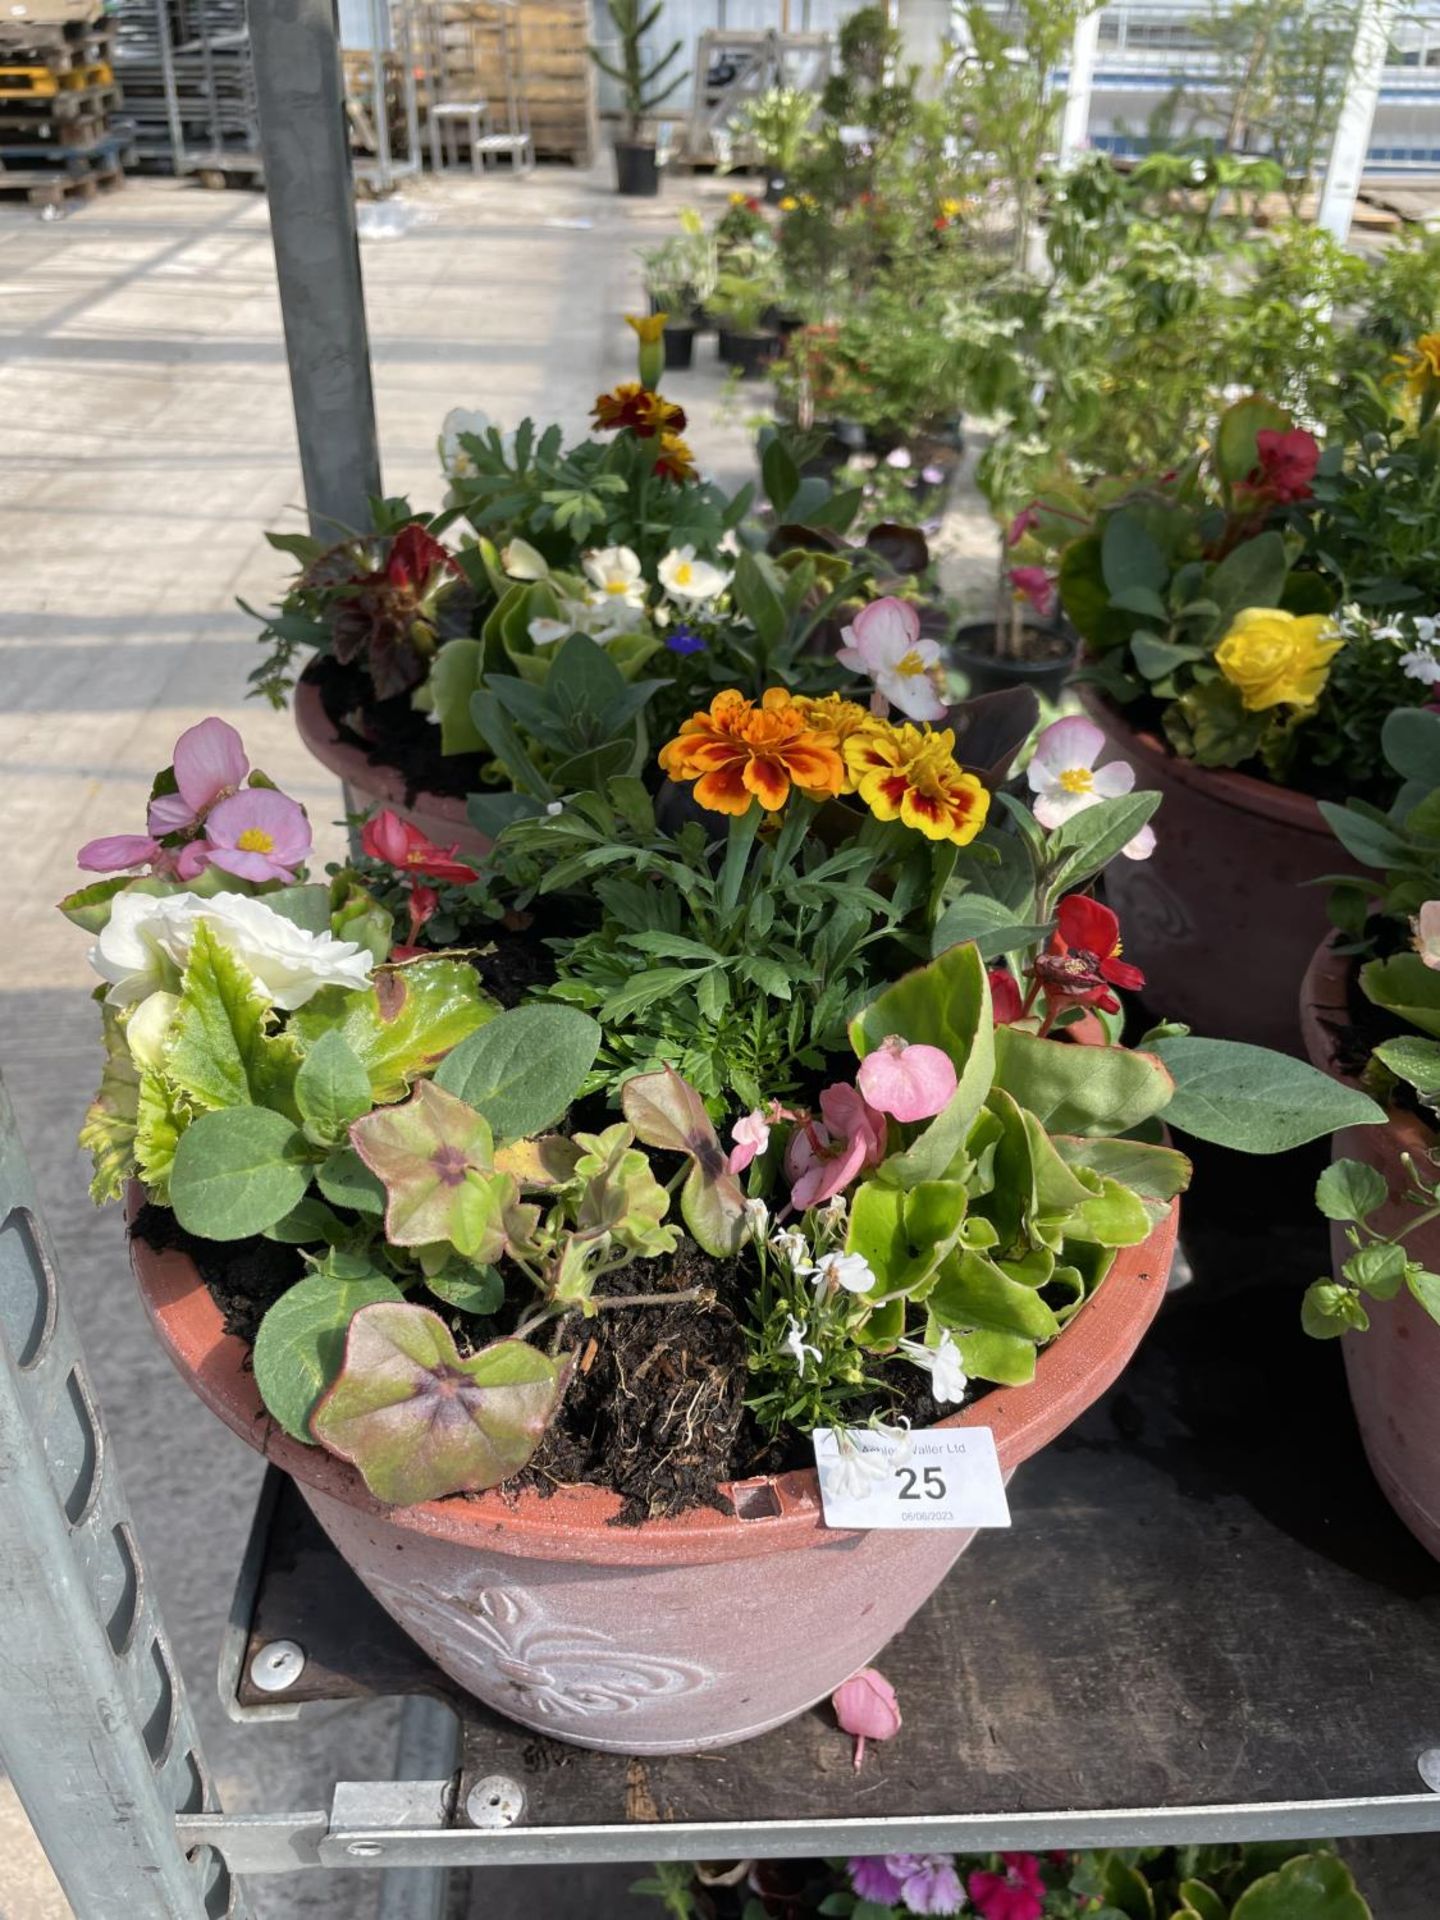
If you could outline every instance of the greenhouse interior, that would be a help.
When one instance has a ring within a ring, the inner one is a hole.
[[[15,0],[0,10],[0,747],[18,943],[0,966],[0,1920],[1440,1920],[1440,5],[1431,0]]]

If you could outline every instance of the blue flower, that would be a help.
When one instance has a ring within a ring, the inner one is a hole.
[[[688,627],[682,625],[666,636],[665,645],[668,650],[681,655],[689,655],[705,650],[706,644],[704,639]]]

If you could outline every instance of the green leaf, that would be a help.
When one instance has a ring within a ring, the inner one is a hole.
[[[504,1280],[493,1266],[475,1267],[451,1265],[426,1278],[426,1286],[432,1294],[457,1309],[478,1316],[492,1316],[503,1304],[505,1293]]]
[[[1390,766],[1406,780],[1413,781],[1431,792],[1440,787],[1440,714],[1429,708],[1398,708],[1389,714],[1382,729],[1381,739],[1382,749]]]
[[[1040,941],[1049,931],[1049,923],[1037,924],[1025,921],[1001,901],[982,894],[965,894],[951,902],[938,919],[932,935],[931,950],[934,957],[957,945],[973,941],[983,960],[989,961],[1020,948]]]
[[[386,1195],[382,1182],[366,1167],[352,1147],[346,1145],[331,1152],[316,1172],[317,1185],[324,1197],[334,1205],[368,1215],[380,1216],[384,1211]]]
[[[1018,1028],[1003,1025],[995,1031],[996,1069],[995,1084],[1011,1094],[1021,1107],[1035,1114],[1049,1133],[1108,1136],[1129,1131],[1167,1108],[1173,1089],[1169,1072],[1153,1053],[1133,1051],[1116,1046],[1084,1047],[1036,1036]]]
[[[381,1274],[373,1272],[368,1277],[347,1282],[316,1273],[297,1282],[270,1306],[257,1332],[252,1353],[255,1380],[267,1409],[290,1436],[313,1445],[308,1421],[316,1403],[340,1369],[349,1321],[361,1307],[383,1300],[400,1301],[400,1291]]]
[[[1440,1277],[1411,1261],[1406,1267],[1405,1283],[1414,1297],[1435,1322],[1440,1323]]]
[[[1280,1153],[1347,1126],[1384,1123],[1385,1111],[1366,1095],[1289,1056],[1237,1042],[1183,1036],[1156,1041],[1153,1051],[1174,1078],[1175,1089],[1165,1114],[1167,1123],[1196,1137],[1249,1153]]]
[[[1346,850],[1362,864],[1387,870],[1403,866],[1410,856],[1407,844],[1385,822],[1376,820],[1352,806],[1320,800],[1318,809]]]
[[[1058,1135],[1051,1140],[1056,1150],[1069,1165],[1085,1168],[1106,1180],[1117,1180],[1138,1197],[1153,1224],[1166,1217],[1173,1199],[1188,1188],[1192,1171],[1188,1158],[1172,1149],[1135,1140],[1098,1138],[1087,1139]]]
[[[1384,1177],[1372,1166],[1350,1159],[1339,1159],[1325,1169],[1317,1181],[1315,1200],[1319,1211],[1328,1219],[1344,1222],[1361,1222],[1388,1200],[1388,1188]]]
[[[66,896],[58,905],[58,910],[74,924],[89,933],[98,935],[108,923],[114,898],[133,884],[131,875],[120,874],[91,883]]]
[[[1292,418],[1282,407],[1260,395],[1250,395],[1232,403],[1221,414],[1215,437],[1215,466],[1221,476],[1233,486],[1247,479],[1259,465],[1257,435],[1260,430],[1285,431],[1293,426]]]
[[[418,1247],[446,1240],[467,1258],[482,1264],[500,1259],[506,1248],[505,1214],[514,1203],[518,1189],[512,1176],[494,1172],[492,1130],[483,1116],[435,1084],[421,1080],[406,1103],[377,1109],[352,1125],[350,1138],[359,1156],[384,1185],[388,1199],[384,1228],[391,1244]]]
[[[554,1360],[519,1339],[500,1340],[463,1360],[445,1323],[430,1310],[404,1302],[380,1302],[360,1309],[351,1320],[341,1370],[312,1415],[311,1432],[322,1444],[357,1466],[372,1494],[382,1501],[404,1505],[494,1486],[521,1468],[530,1457],[559,1405],[573,1362],[570,1355]]]
[[[1240,544],[1211,570],[1206,583],[1206,596],[1215,602],[1218,610],[1208,627],[1209,634],[1224,635],[1238,613],[1248,608],[1278,607],[1285,587],[1289,564],[1283,535],[1271,530]]]
[[[323,991],[290,1017],[289,1029],[307,1049],[326,1031],[337,1031],[365,1066],[375,1101],[401,1100],[414,1077],[430,1071],[460,1042],[496,1016],[501,1009],[482,989],[474,968],[462,961],[436,958],[378,972],[371,987],[363,992],[334,988]]]
[[[1065,1238],[1091,1242],[1110,1248],[1137,1245],[1148,1237],[1152,1224],[1150,1216],[1138,1195],[1114,1179],[1104,1179],[1101,1194],[1086,1198],[1064,1221]]]
[[[1149,681],[1162,679],[1175,672],[1177,668],[1207,657],[1207,650],[1201,647],[1170,642],[1147,633],[1138,633],[1131,640],[1131,653],[1138,671]]]
[[[1369,1907],[1356,1889],[1350,1868],[1333,1854],[1315,1853],[1290,1860],[1276,1872],[1256,1881],[1243,1892],[1232,1910],[1231,1920],[1374,1920]]]
[[[484,646],[480,640],[467,636],[460,636],[447,641],[436,654],[431,667],[429,684],[441,730],[441,752],[446,755],[483,752],[486,744],[471,715],[471,699],[480,685],[484,667]]]
[[[1157,791],[1144,791],[1102,800],[1071,817],[1048,836],[1047,853],[1056,870],[1051,889],[1057,894],[1077,889],[1106,866],[1155,814],[1162,797]]]
[[[1035,1345],[1054,1338],[1061,1328],[1055,1314],[1036,1290],[1008,1277],[991,1257],[963,1248],[949,1255],[927,1299],[927,1306],[936,1319],[956,1332],[987,1331],[1019,1336]]]
[[[324,1032],[304,1056],[295,1079],[295,1102],[308,1137],[324,1146],[338,1142],[352,1121],[371,1111],[372,1101],[370,1079],[366,1068],[338,1030]]]
[[[1432,1104],[1440,1095],[1440,1041],[1412,1036],[1402,1036],[1381,1043],[1374,1050],[1374,1057],[1393,1074],[1413,1087],[1425,1103]]]
[[[165,1047],[165,1069],[171,1081],[198,1108],[214,1111],[248,1104],[285,1106],[300,1054],[293,1038],[270,1032],[276,1018],[254,976],[225,947],[221,936],[203,920],[196,924],[170,1037]]]
[[[761,461],[761,473],[764,490],[778,520],[782,522],[788,518],[788,509],[800,486],[800,473],[788,448],[780,436],[775,434],[766,444]]]
[[[518,1140],[540,1132],[562,1118],[578,1094],[596,1058],[603,1033],[596,1020],[574,1007],[533,1004],[506,1010],[460,1044],[436,1071],[436,1084],[484,1116],[499,1140]]]
[[[1373,1298],[1387,1300],[1394,1298],[1407,1276],[1407,1263],[1403,1247],[1397,1244],[1380,1241],[1361,1247],[1344,1262],[1341,1272],[1345,1280]]]
[[[846,1251],[861,1253],[877,1276],[876,1293],[910,1293],[931,1277],[958,1239],[969,1200],[963,1181],[929,1182],[906,1191],[868,1179],[855,1190],[850,1203]]]
[[[292,1210],[303,1196],[310,1182],[309,1149],[302,1135],[285,1116],[265,1108],[242,1106],[201,1114],[181,1136],[176,1147],[170,1183],[171,1205],[184,1230],[212,1240],[233,1240],[260,1233]]]
[[[161,1072],[147,1068],[141,1072],[136,1118],[134,1149],[136,1167],[152,1199],[168,1205],[169,1179],[177,1143],[191,1117],[188,1106]]]
[[[120,1197],[135,1165],[141,1077],[126,1042],[124,1026],[116,1009],[104,1005],[102,1012],[105,1057],[99,1089],[86,1111],[77,1143],[92,1156],[93,1175],[89,1195],[96,1206]]]
[[[332,930],[329,889],[326,885],[315,883],[281,887],[264,895],[264,905],[299,927],[314,934],[330,934]]]
[[[1194,1920],[1229,1920],[1227,1905],[1218,1894],[1198,1880],[1186,1879],[1181,1882],[1178,1889],[1179,1896],[1189,1909],[1188,1916],[1183,1909],[1177,1920],[1189,1920],[1193,1914]]]
[[[1319,1280],[1310,1285],[1302,1299],[1301,1318],[1303,1331],[1312,1338],[1326,1339],[1339,1337],[1352,1328],[1362,1332],[1368,1329],[1369,1319],[1358,1294],[1353,1288],[1330,1280]]]
[[[265,1237],[286,1244],[301,1246],[326,1245],[337,1246],[351,1237],[353,1229],[339,1218],[323,1200],[308,1192],[291,1210],[265,1230]]]
[[[1429,1035],[1440,1037],[1440,971],[1427,967],[1417,952],[1401,952],[1386,959],[1367,962],[1360,970],[1360,987],[1368,999]]]
[[[1168,582],[1170,570],[1164,554],[1156,541],[1135,515],[1122,509],[1109,515],[1102,532],[1101,561],[1105,584],[1113,604],[1116,595],[1138,587],[1156,594]]]
[[[626,1119],[644,1145],[685,1155],[692,1163],[681,1192],[682,1213],[690,1233],[704,1249],[719,1258],[735,1254],[743,1243],[747,1229],[743,1189],[729,1170],[726,1155],[698,1093],[667,1065],[658,1072],[630,1077],[621,1089],[621,1105]]]

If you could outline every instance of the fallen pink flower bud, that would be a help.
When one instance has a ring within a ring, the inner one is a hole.
[[[893,1687],[877,1669],[865,1668],[841,1685],[833,1694],[831,1701],[840,1729],[855,1738],[854,1766],[857,1771],[862,1766],[867,1738],[884,1742],[900,1731],[902,1717]]]

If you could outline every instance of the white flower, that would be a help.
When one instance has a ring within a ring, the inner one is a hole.
[[[796,1272],[803,1277],[813,1277],[816,1294],[829,1293],[842,1289],[855,1294],[867,1293],[873,1286],[877,1277],[863,1255],[835,1250],[821,1254],[813,1265],[796,1266]]]
[[[795,1228],[777,1230],[770,1238],[770,1246],[794,1271],[806,1273],[811,1271],[809,1260],[810,1248],[804,1234]]]
[[[959,1350],[947,1329],[942,1332],[939,1344],[933,1348],[906,1338],[899,1342],[900,1351],[915,1364],[931,1374],[931,1393],[938,1404],[962,1402],[969,1384],[963,1367]]]
[[[820,1217],[825,1229],[832,1231],[842,1230],[847,1226],[848,1216],[848,1203],[844,1193],[836,1193],[828,1200],[820,1211]]]
[[[821,1470],[825,1493],[836,1498],[866,1499],[878,1481],[887,1477],[892,1469],[892,1458],[885,1452],[861,1452],[844,1429],[835,1429],[835,1436],[838,1449],[838,1457],[825,1463]]]
[[[467,478],[476,471],[474,460],[460,443],[462,435],[482,437],[490,430],[491,421],[483,411],[457,407],[450,410],[443,420],[439,450],[442,469],[451,478]]]
[[[609,599],[633,608],[644,608],[646,589],[638,556],[628,547],[618,546],[590,551],[583,556],[582,565],[585,575],[597,592],[590,605],[603,604]]]
[[[551,817],[557,817],[563,813],[563,803],[558,800],[554,800],[546,804],[545,809],[545,813]]]
[[[911,720],[929,722],[942,719],[948,710],[938,688],[941,654],[939,641],[921,638],[919,614],[911,604],[892,596],[875,600],[860,611],[841,635],[846,644],[837,653],[838,664],[871,678],[878,694]]]
[[[160,896],[124,891],[113,902],[110,918],[89,955],[92,967],[111,985],[105,999],[116,1007],[130,1005],[160,990],[172,991],[187,960],[197,924],[207,924],[252,976],[273,1006],[288,1011],[302,1006],[327,984],[360,989],[368,985],[374,962],[361,946],[305,930],[254,897],[224,892],[207,899],[189,892]]]
[[[1426,686],[1440,685],[1440,658],[1422,646],[1407,652],[1400,657],[1398,664],[1406,675]]]
[[[757,1241],[763,1241],[769,1224],[770,1212],[768,1205],[762,1198],[746,1198],[743,1204],[747,1227],[751,1238]]]
[[[818,1364],[822,1356],[819,1349],[806,1343],[804,1337],[807,1327],[793,1316],[787,1316],[787,1329],[783,1343],[794,1361],[798,1375],[804,1378],[807,1357],[812,1356]]]
[[[526,581],[540,581],[548,579],[551,571],[549,564],[534,547],[522,539],[516,538],[508,543],[501,552],[500,559],[503,570],[511,578]]]
[[[1037,796],[1033,814],[1041,826],[1052,829],[1106,799],[1129,793],[1135,785],[1135,771],[1127,762],[1115,761],[1097,769],[1095,762],[1107,743],[1100,728],[1080,715],[1057,720],[1039,735],[1026,774],[1031,789]],[[1155,831],[1147,824],[1120,850],[1130,859],[1147,859],[1155,847]]]
[[[893,1450],[889,1455],[889,1462],[892,1470],[908,1465],[914,1454],[914,1438],[908,1417],[900,1416],[897,1424],[889,1425],[873,1415],[869,1424],[871,1429],[892,1445]]]
[[[558,644],[577,630],[577,623],[574,619],[537,617],[528,622],[527,631],[534,647],[545,647]]]
[[[592,594],[579,620],[579,628],[600,644],[621,634],[630,632],[646,623],[647,613],[643,600],[636,601],[596,592]]]
[[[162,1064],[164,1044],[179,1005],[178,995],[164,990],[156,990],[133,1007],[125,1023],[125,1036],[136,1067],[158,1069]]]
[[[696,558],[693,545],[673,549],[660,561],[657,571],[661,585],[672,598],[695,603],[713,600],[730,585],[731,575],[710,563]]]

